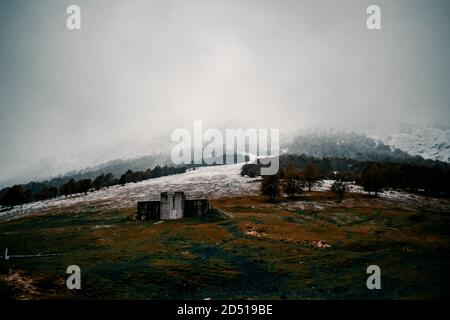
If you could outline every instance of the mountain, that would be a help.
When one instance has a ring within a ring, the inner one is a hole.
[[[346,158],[361,160],[381,161],[386,160],[405,160],[413,158],[410,154],[399,149],[394,149],[380,141],[367,136],[367,135],[344,129],[328,128],[313,129],[303,130],[298,132],[282,145],[282,149],[284,153],[297,154],[303,154],[319,158],[327,157]]]
[[[440,127],[398,126],[390,129],[370,128],[321,127],[297,130],[280,130],[280,144],[282,153],[303,154],[320,158],[325,157],[335,157],[377,161],[388,160],[395,161],[414,160],[422,163],[427,159],[450,162],[450,128]],[[133,140],[63,156],[46,158],[39,161],[34,165],[0,179],[0,187],[32,181],[41,181],[59,177],[88,178],[92,179],[101,174],[111,172],[117,177],[129,169],[134,171],[152,168],[157,165],[171,165],[170,156],[171,150],[175,143],[170,141],[170,131],[149,139]],[[237,129],[239,126],[230,126]]]
[[[450,162],[450,128],[437,126],[435,127],[429,126],[425,127],[413,126],[403,126],[395,130],[374,136],[392,148],[398,148],[412,155],[419,155],[425,159],[440,160],[438,161]]]
[[[34,164],[0,178],[0,187],[11,186],[9,185],[26,183],[30,181],[42,181],[64,176],[71,177],[91,178],[103,173],[112,173],[116,176],[122,174],[128,169],[137,170],[141,170],[151,168],[157,165],[166,165],[170,159],[171,141],[170,143],[170,135],[161,135],[145,140],[146,139],[127,140],[119,143],[81,150],[67,154],[61,154],[44,158],[39,160]]]
[[[359,160],[389,160],[394,161],[413,160],[424,164],[428,160],[450,162],[450,128],[439,126],[424,126],[400,125],[389,127],[354,127],[350,129],[343,127],[333,127],[311,128],[290,132],[282,145],[283,152],[290,153],[304,154],[316,157],[341,157]]]

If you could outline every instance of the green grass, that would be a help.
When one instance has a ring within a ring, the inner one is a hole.
[[[209,297],[215,299],[420,299],[445,298],[450,288],[450,219],[444,212],[427,213],[386,207],[362,206],[345,207],[340,204],[318,211],[290,211],[276,204],[267,204],[257,197],[215,200],[214,205],[233,214],[234,219],[215,214],[157,224],[133,221],[130,217],[134,209],[90,212],[76,211],[55,211],[50,214],[0,223],[0,250],[8,247],[11,254],[59,253],[59,256],[16,259],[0,262],[0,298],[61,299],[201,299]],[[382,290],[372,292],[366,288],[366,267],[371,264],[378,264],[382,271]],[[82,271],[82,290],[69,291],[65,286],[67,265],[78,264]],[[260,237],[247,236],[246,231],[254,229],[264,235]],[[323,249],[313,245],[319,239],[332,247]],[[34,292],[25,286],[18,279],[31,282]]]

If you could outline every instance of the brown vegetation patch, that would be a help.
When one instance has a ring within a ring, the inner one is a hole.
[[[4,281],[8,285],[14,288],[17,293],[15,298],[19,300],[25,300],[39,298],[40,294],[39,290],[33,284],[34,280],[41,279],[42,276],[33,280],[33,278],[22,273],[17,271],[13,273],[4,274],[0,274],[0,281]]]

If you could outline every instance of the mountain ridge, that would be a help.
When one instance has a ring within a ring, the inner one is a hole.
[[[378,131],[359,129],[349,129],[342,127],[323,127],[295,130],[280,130],[280,145],[282,153],[303,154],[316,157],[337,157],[364,160],[382,161],[386,160],[397,161],[413,160],[418,161],[435,160],[450,162],[450,128],[442,127],[433,127],[403,126],[396,130]],[[121,146],[112,146],[93,151],[76,166],[78,159],[83,156],[70,158],[69,166],[64,164],[64,159],[51,161],[44,159],[14,175],[0,181],[0,187],[4,187],[31,181],[40,181],[69,176],[74,177],[93,178],[97,175],[105,173],[113,173],[116,177],[129,169],[134,170],[143,170],[157,166],[171,165],[170,156],[170,151],[174,143],[170,141],[170,135],[160,135],[143,142],[124,144],[125,148]]]

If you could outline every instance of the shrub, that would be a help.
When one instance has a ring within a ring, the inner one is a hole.
[[[340,179],[334,182],[331,187],[330,190],[332,192],[336,195],[338,199],[343,199],[345,195],[348,191],[348,183]]]
[[[276,175],[268,175],[270,176],[265,176],[262,178],[261,187],[261,191],[262,195],[266,196],[271,202],[275,201],[275,200],[279,194],[279,186],[280,188],[279,177]]]
[[[303,170],[302,175],[308,187],[308,189],[310,192],[312,188],[320,179],[320,174],[314,165],[309,163],[305,166]]]

